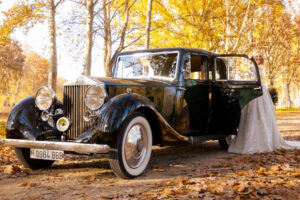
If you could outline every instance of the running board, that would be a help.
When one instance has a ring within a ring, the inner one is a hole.
[[[188,139],[188,143],[193,144],[198,144],[204,142],[208,140],[214,140],[224,137],[229,136],[224,134],[224,135],[217,134],[219,135],[213,135],[197,136],[189,136]]]

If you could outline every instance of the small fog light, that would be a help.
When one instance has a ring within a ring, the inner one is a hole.
[[[59,108],[55,110],[55,116],[62,115],[63,115],[63,110]]]
[[[47,121],[49,118],[49,113],[47,111],[43,111],[41,114],[41,118],[43,121]]]
[[[86,111],[86,112],[83,118],[85,122],[89,122],[91,119],[91,112],[90,111]]]
[[[67,131],[70,125],[70,121],[65,117],[60,117],[62,118],[59,118],[56,124],[57,129],[61,132],[63,132]]]

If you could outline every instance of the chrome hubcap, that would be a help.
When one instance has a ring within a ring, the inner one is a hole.
[[[142,125],[138,124],[134,124],[130,129],[126,137],[124,146],[125,156],[126,161],[129,167],[134,168],[136,168],[140,166],[145,158],[148,145],[148,140],[145,128]]]

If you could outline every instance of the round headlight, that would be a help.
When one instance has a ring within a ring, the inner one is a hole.
[[[106,95],[105,91],[102,87],[98,86],[92,86],[88,88],[85,95],[85,104],[88,108],[92,110],[96,110],[100,108],[103,104],[105,100]]]
[[[35,101],[36,106],[41,110],[44,110],[42,111],[49,109],[53,102],[55,98],[55,94],[53,90],[45,86],[44,86],[39,89],[38,90],[36,94]]]

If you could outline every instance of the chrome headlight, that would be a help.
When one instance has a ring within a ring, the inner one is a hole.
[[[39,88],[36,94],[35,101],[36,106],[41,110],[44,110],[42,111],[49,109],[50,107],[53,103],[56,97],[55,94],[55,92],[51,89],[45,86]]]
[[[98,86],[92,86],[88,88],[85,94],[85,105],[90,109],[94,111],[95,110],[99,109],[104,103],[106,97],[106,93],[104,89],[102,87]]]

